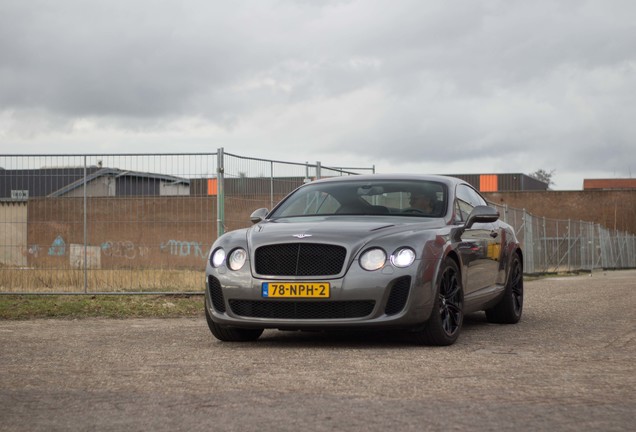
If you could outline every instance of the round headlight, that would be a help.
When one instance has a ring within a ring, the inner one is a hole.
[[[363,269],[370,271],[377,270],[383,267],[386,261],[386,253],[381,249],[377,248],[373,248],[366,251],[361,255],[360,260],[360,264]]]
[[[228,267],[232,270],[240,270],[245,263],[247,258],[247,254],[245,250],[241,248],[238,248],[231,252],[228,258]]]
[[[224,250],[221,248],[217,248],[213,253],[211,259],[211,263],[213,267],[220,267],[224,263],[226,255]]]
[[[392,264],[397,267],[402,268],[410,266],[414,262],[415,258],[415,253],[412,249],[408,248],[402,248],[393,253],[390,259]]]

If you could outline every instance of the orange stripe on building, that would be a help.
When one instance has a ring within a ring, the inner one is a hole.
[[[207,186],[207,194],[210,195],[216,196],[218,192],[218,185],[216,177],[215,179],[208,179]]]
[[[480,176],[480,192],[498,192],[498,176],[495,174],[485,174]]]

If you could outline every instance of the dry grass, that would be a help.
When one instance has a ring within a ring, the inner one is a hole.
[[[87,275],[87,292],[125,293],[130,292],[203,292],[205,285],[205,276],[204,271],[159,269],[119,269],[117,270],[88,270]],[[85,289],[85,279],[83,270],[67,269],[40,269],[32,268],[28,269],[0,268],[0,292],[7,293],[83,293]]]
[[[110,318],[140,318],[145,317],[160,318],[203,317],[203,295],[146,295],[140,296],[128,295],[4,295],[0,297],[0,320],[18,320],[44,318],[67,319],[78,319],[91,317]]]

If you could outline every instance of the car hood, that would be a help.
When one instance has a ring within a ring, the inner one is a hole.
[[[428,219],[424,221],[418,221],[413,218],[406,218],[394,217],[388,218],[349,216],[327,216],[318,217],[270,220],[261,222],[250,229],[247,234],[247,240],[250,247],[254,249],[266,244],[305,242],[310,243],[321,243],[338,244],[356,248],[371,241],[388,236],[405,236],[412,235],[413,231],[434,230],[445,226],[444,219]]]

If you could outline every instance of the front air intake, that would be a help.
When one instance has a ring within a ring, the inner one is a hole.
[[[392,286],[385,310],[386,315],[393,315],[401,312],[404,308],[409,295],[411,280],[410,276],[405,276],[395,280]]]
[[[374,308],[375,302],[372,300],[350,301],[276,301],[268,300],[264,301],[242,300],[238,300],[230,299],[229,304],[233,313],[239,316],[257,318],[306,320],[315,319],[334,319],[361,318],[370,315]]]
[[[226,309],[222,289],[219,280],[212,276],[208,276],[208,286],[213,307],[217,312],[224,313]]]

